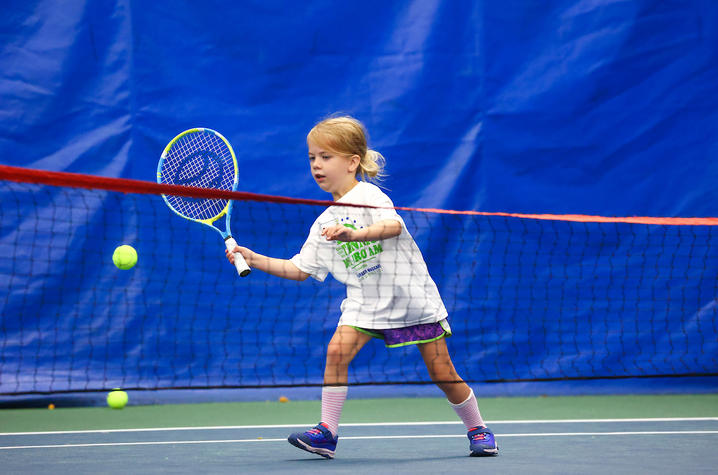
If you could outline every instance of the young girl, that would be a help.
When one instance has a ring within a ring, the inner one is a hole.
[[[369,205],[377,208],[331,206],[317,218],[301,251],[289,260],[266,257],[243,247],[236,248],[251,267],[287,279],[304,280],[310,276],[322,282],[329,273],[347,286],[347,297],[341,305],[341,316],[336,330],[328,345],[322,393],[321,423],[306,432],[291,434],[288,439],[293,446],[328,458],[334,458],[340,416],[348,388],[348,366],[360,349],[373,337],[384,339],[387,348],[416,343],[432,379],[445,394],[449,402],[467,427],[471,456],[497,455],[498,449],[493,434],[484,424],[473,391],[458,375],[451,361],[444,337],[451,335],[445,307],[418,248],[388,196],[366,179],[382,176],[384,159],[378,152],[368,149],[365,130],[360,122],[350,116],[325,119],[315,125],[307,136],[309,162],[312,175],[320,188],[330,194],[335,202]],[[234,260],[228,251],[227,259]]]

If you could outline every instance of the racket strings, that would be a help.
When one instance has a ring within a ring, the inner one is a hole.
[[[210,132],[202,131],[189,134],[181,138],[170,148],[163,162],[161,173],[161,183],[225,190],[230,191],[234,189],[236,172],[231,151],[222,139]],[[227,205],[228,200],[206,199],[201,199],[173,196],[167,196],[168,202],[178,213],[193,219],[210,219],[219,217]]]

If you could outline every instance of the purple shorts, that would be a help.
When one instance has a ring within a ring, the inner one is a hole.
[[[420,324],[407,327],[391,329],[369,329],[352,326],[357,330],[373,337],[383,339],[386,347],[392,348],[414,344],[426,343],[437,340],[443,337],[451,335],[451,330],[447,318],[439,322],[427,324]]]

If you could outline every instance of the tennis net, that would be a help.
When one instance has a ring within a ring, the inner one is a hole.
[[[0,166],[0,395],[98,391],[110,389],[244,388],[322,385],[326,346],[337,324],[346,287],[335,280],[294,282],[256,272],[241,280],[223,255],[224,246],[215,232],[171,214],[159,193],[178,193],[178,188],[138,181],[49,172]],[[447,341],[458,373],[468,382],[545,381],[575,379],[718,376],[717,257],[716,218],[617,218],[453,212],[437,210],[398,209],[417,243],[447,308],[453,335]],[[236,200],[232,227],[239,242],[267,256],[290,258],[299,251],[313,222],[329,203],[239,193],[206,193]],[[360,352],[350,368],[349,385],[431,383],[420,354],[412,347],[387,349],[376,339]],[[122,243],[136,247],[140,258],[134,269],[122,271],[112,265],[112,251]]]

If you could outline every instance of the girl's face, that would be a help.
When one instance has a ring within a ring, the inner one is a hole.
[[[359,161],[358,155],[354,155],[349,157],[326,150],[311,142],[308,142],[308,153],[311,172],[314,179],[322,190],[331,193],[334,200],[337,200],[343,196],[357,183],[356,176],[356,172]]]

